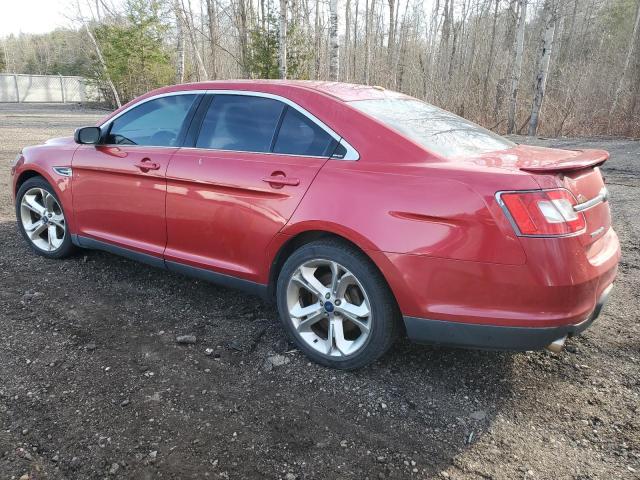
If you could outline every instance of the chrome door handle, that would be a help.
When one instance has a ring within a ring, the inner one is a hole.
[[[269,177],[266,177],[261,180],[273,186],[280,186],[278,187],[287,186],[297,186],[300,184],[300,180],[296,178],[289,178],[282,176],[273,176]]]
[[[152,162],[147,158],[146,158],[137,163],[133,165],[143,171],[155,170],[159,170],[160,168],[160,164],[153,162]]]

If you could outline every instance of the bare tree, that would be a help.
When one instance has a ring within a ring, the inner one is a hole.
[[[279,75],[281,79],[287,79],[287,0],[280,0],[279,25],[278,61]]]
[[[351,47],[351,0],[346,0],[345,11],[345,33],[343,51],[343,76],[346,81],[348,81],[350,77],[349,55]]]
[[[636,44],[640,44],[640,0],[638,2],[632,36],[630,37],[625,59],[624,66],[618,77],[618,83],[610,110],[609,111],[609,132],[611,129],[611,122],[614,114],[618,106],[623,89],[626,76],[629,69],[634,52],[636,48]],[[639,81],[636,77],[635,82]],[[640,55],[640,51],[639,53],[636,55]]]
[[[175,0],[173,6],[176,23],[176,79],[177,83],[184,83],[185,56],[185,45],[184,24],[181,9],[177,0]]]
[[[490,46],[487,63],[487,68],[484,81],[483,88],[483,105],[487,106],[486,105],[488,98],[488,91],[489,79],[493,65],[494,59],[494,55],[496,39],[496,35],[498,12],[500,1],[498,0],[489,0],[489,4],[493,1],[495,2],[491,34]]]
[[[388,0],[389,10],[389,17],[388,42],[387,46],[388,54],[388,60],[390,65],[392,64],[395,44],[395,27],[396,17],[395,19],[396,11],[396,5],[395,0]]]
[[[314,66],[315,74],[315,78],[318,79],[320,78],[320,71],[321,49],[322,40],[321,33],[320,3],[319,0],[315,0],[315,62]]]
[[[337,0],[329,0],[329,7],[330,11],[329,22],[329,40],[330,44],[329,59],[329,79],[333,81],[338,81],[339,65],[339,53],[338,30]]]
[[[217,51],[218,37],[218,28],[217,7],[216,0],[206,0],[208,21],[209,39],[211,62],[211,74],[214,79],[218,77]]]
[[[369,84],[370,80],[371,47],[371,34],[373,27],[373,13],[375,6],[375,0],[366,0],[365,7],[365,41],[364,72],[363,78],[365,84]]]
[[[517,26],[511,71],[511,90],[508,115],[507,133],[511,134],[514,132],[516,116],[517,100],[520,79],[523,60],[524,40],[526,17],[527,0],[518,0]]]
[[[168,83],[208,78],[247,78],[269,76],[342,80],[381,85],[428,101],[500,132],[529,131],[544,134],[640,134],[640,0],[343,0],[281,0],[151,0],[147,2],[114,0],[79,0],[94,39],[88,42],[83,21],[75,23],[81,30],[0,38],[0,58],[12,71],[36,74],[82,64],[77,74],[91,73],[112,99],[109,75],[123,102],[150,88]],[[535,79],[535,88],[521,88],[524,71]],[[122,44],[122,36],[142,41],[139,48]],[[544,88],[553,80],[553,88]]]
[[[119,109],[122,105],[119,95],[111,78],[105,61],[100,47],[87,23],[85,21],[84,27],[89,38],[91,42],[94,47],[99,62],[103,69],[106,82],[114,98],[114,101]]]
[[[554,39],[556,24],[556,7],[555,0],[545,0],[542,14],[543,18],[543,27],[541,43],[537,64],[535,81],[534,86],[534,94],[529,125],[528,134],[530,136],[536,135],[538,126],[539,116],[544,97]]]
[[[201,55],[196,36],[195,27],[193,19],[193,14],[189,5],[189,8],[184,4],[184,0],[175,0],[176,2],[180,2],[177,6],[177,10],[181,16],[181,20],[187,31],[190,41],[192,53],[194,54],[198,68],[200,79],[208,79],[208,73]]]

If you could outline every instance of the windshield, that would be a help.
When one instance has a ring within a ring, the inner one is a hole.
[[[515,144],[494,133],[452,113],[415,99],[391,98],[387,99],[365,100],[349,102],[353,107],[373,117],[431,151],[447,158],[476,155],[488,152],[513,148]]]

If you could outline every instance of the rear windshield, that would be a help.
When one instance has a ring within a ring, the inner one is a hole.
[[[492,132],[454,114],[415,99],[388,98],[390,99],[363,100],[350,102],[352,106],[398,131],[427,149],[446,158],[450,158],[476,155],[488,152],[513,148],[515,144]]]

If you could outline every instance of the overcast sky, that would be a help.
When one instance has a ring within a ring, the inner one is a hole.
[[[51,31],[58,27],[70,26],[70,22],[65,18],[64,13],[69,11],[70,4],[69,0],[0,0],[0,37],[4,37],[10,34],[27,33],[41,33]]]

